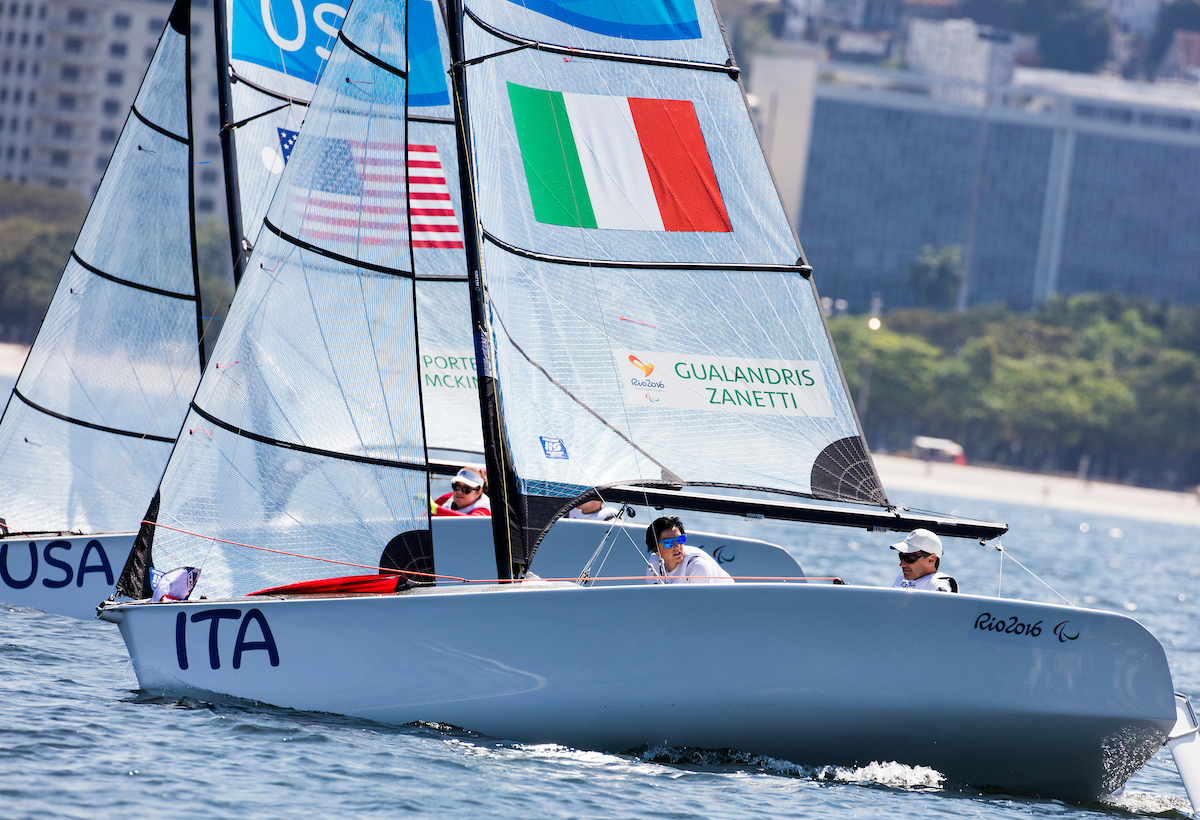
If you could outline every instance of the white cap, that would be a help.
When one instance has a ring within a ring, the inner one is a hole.
[[[474,489],[480,489],[483,485],[483,480],[480,474],[472,468],[462,468],[455,476],[451,483],[460,483],[468,486]]]
[[[902,553],[925,552],[940,557],[944,554],[940,538],[932,532],[923,528],[918,528],[911,532],[904,541],[891,545],[892,549]]]

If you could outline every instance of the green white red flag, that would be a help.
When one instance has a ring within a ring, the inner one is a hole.
[[[728,232],[732,229],[693,104],[689,101],[621,97],[548,91],[508,82],[508,91],[535,218],[540,223],[586,228],[661,231]]]

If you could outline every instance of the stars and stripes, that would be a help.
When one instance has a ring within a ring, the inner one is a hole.
[[[410,213],[413,248],[463,248],[463,238],[454,212],[448,185],[436,146],[409,144],[408,160],[411,208]]]
[[[297,156],[304,166],[296,170],[292,185],[294,201],[302,210],[302,238],[347,244],[397,247],[407,245],[410,223],[413,249],[463,248],[463,238],[453,207],[450,191],[436,146],[409,144],[373,142],[314,137],[306,150]],[[286,163],[296,145],[296,133],[279,129],[281,148]],[[408,162],[406,179],[403,158]]]

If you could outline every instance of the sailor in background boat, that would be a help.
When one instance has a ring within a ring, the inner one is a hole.
[[[573,519],[594,520],[605,521],[616,518],[619,514],[618,510],[604,505],[600,499],[593,499],[571,510],[568,514],[569,518]]]
[[[678,516],[659,517],[646,529],[646,546],[658,557],[650,559],[645,581],[650,584],[683,583],[717,584],[734,583],[732,577],[720,567],[716,560],[700,549],[687,546],[684,526]]]
[[[452,482],[452,491],[435,500],[434,516],[491,516],[490,500],[486,493],[486,474],[481,470],[467,467],[459,470]]]
[[[958,585],[954,578],[938,571],[943,550],[940,538],[928,529],[919,528],[912,531],[903,542],[893,544],[890,548],[899,551],[901,573],[894,582],[893,587],[958,593]]]

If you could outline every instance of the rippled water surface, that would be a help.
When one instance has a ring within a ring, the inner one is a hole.
[[[978,791],[944,782],[938,772],[880,761],[859,769],[803,768],[775,759],[661,748],[641,749],[622,755],[587,752],[551,745],[524,745],[441,726],[389,727],[357,720],[274,709],[140,698],[119,632],[112,624],[79,621],[5,607],[0,619],[0,818],[153,816],[244,817],[394,817],[417,814],[440,816],[706,818],[747,817],[1132,817],[1187,817],[1191,812],[1169,754],[1163,751],[1134,778],[1119,801],[1083,806]],[[1131,613],[1164,643],[1178,690],[1200,697],[1199,565],[1194,552],[1198,529],[894,492],[893,499],[911,505],[1009,522],[1002,573],[1000,552],[969,542],[949,542],[943,569],[956,576],[964,591],[1055,601],[1054,592],[1013,563],[1018,560],[1060,593],[1080,605]],[[760,537],[789,547],[810,575],[840,575],[853,583],[890,584],[897,571],[889,536],[858,531],[690,517],[692,527]]]

